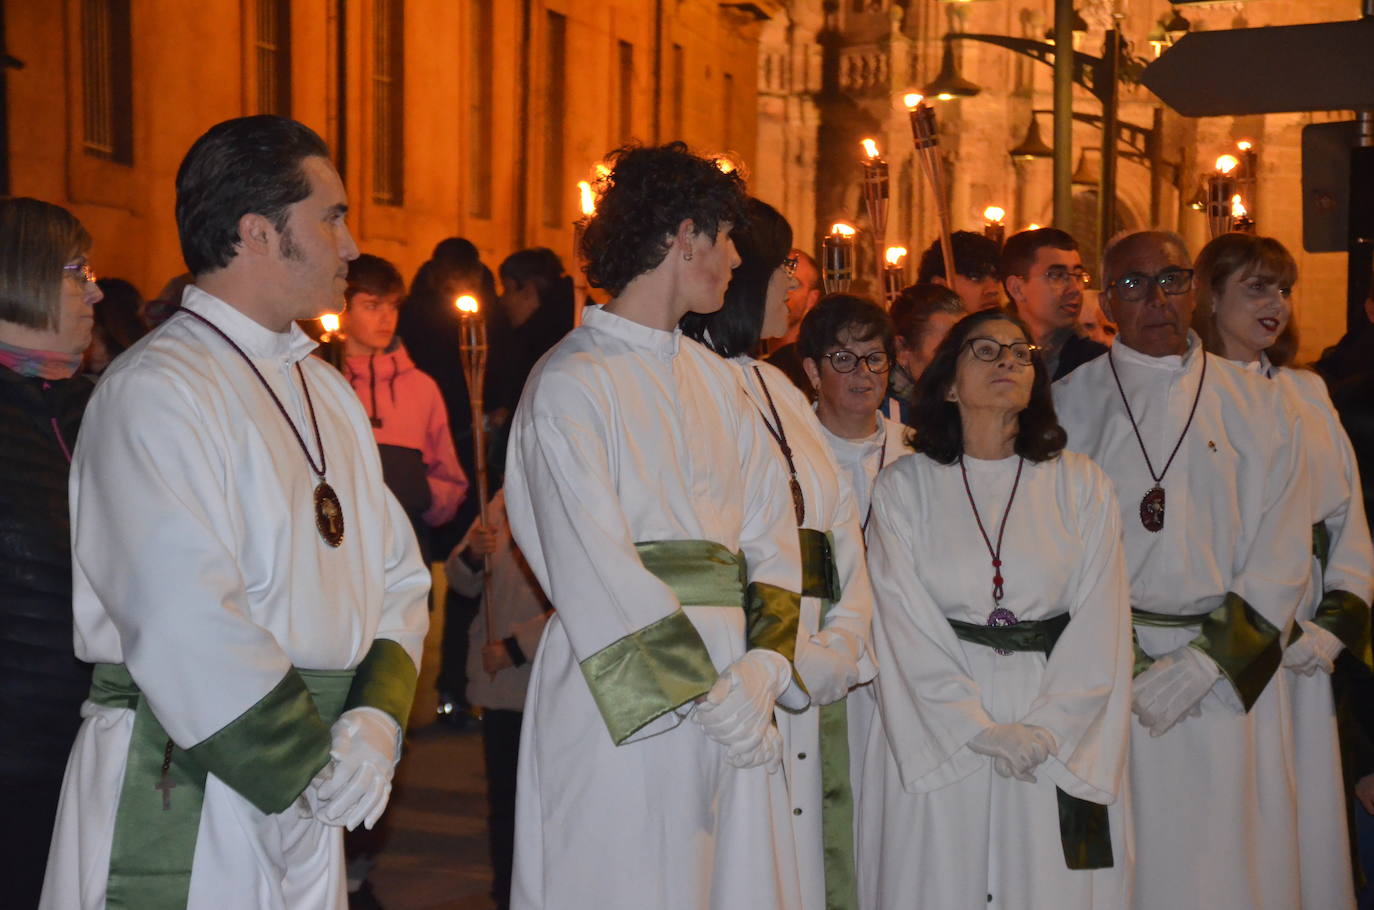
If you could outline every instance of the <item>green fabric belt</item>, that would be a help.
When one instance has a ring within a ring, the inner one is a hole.
[[[208,765],[217,771],[225,756],[215,751],[203,752],[201,743],[186,751],[173,744],[123,665],[99,664],[94,669],[90,700],[103,706],[133,709],[135,716],[113,835],[106,903],[109,910],[181,910],[187,903]],[[295,786],[303,775],[306,782],[328,762],[328,728],[343,710],[355,671],[291,670],[272,692],[215,736],[234,729],[232,740],[242,752],[238,764],[256,770],[259,780],[255,797],[274,789],[294,792],[276,812],[287,808],[305,786]],[[283,740],[279,735],[281,723],[264,722],[263,717],[296,713],[301,692],[327,733],[322,756],[309,723],[306,736]],[[286,761],[306,762],[288,781],[276,770]],[[269,737],[246,749],[251,728]],[[239,790],[256,805],[261,801]]]
[[[833,603],[840,598],[840,583],[833,553],[833,537],[829,532],[823,533],[812,529],[802,528],[799,532],[802,568],[802,596],[819,598]]]
[[[718,675],[701,637],[684,612],[680,609],[623,637],[581,661],[579,665],[614,743],[619,745],[651,721],[708,692]],[[671,588],[682,606],[743,607],[746,570],[744,557],[715,542],[702,540],[668,540],[635,543],[635,548],[644,567]]]
[[[1061,844],[1067,867],[1076,870],[1109,868],[1115,865],[1106,806],[1072,796],[1056,786]],[[1040,652],[1048,657],[1071,618],[1065,613],[1044,620],[1019,622],[1013,625],[994,627],[950,620],[956,636],[965,641],[1005,651]]]
[[[1200,633],[1188,644],[1212,658],[1236,690],[1246,711],[1251,709],[1280,665],[1282,656],[1279,630],[1237,594],[1228,592],[1219,606],[1206,614],[1165,614],[1132,608],[1133,625],[1166,628],[1197,627]],[[1135,652],[1134,675],[1138,675],[1155,662],[1139,646],[1133,633]]]

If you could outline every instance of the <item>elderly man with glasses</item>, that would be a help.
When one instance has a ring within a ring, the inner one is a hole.
[[[1104,253],[1103,311],[1121,327],[1113,349],[1054,384],[1055,403],[1071,449],[1091,455],[1113,480],[1120,503],[1137,647],[1130,768],[1135,834],[1135,908],[1196,907],[1272,910],[1301,906],[1286,680],[1276,672],[1310,570],[1306,472],[1295,448],[1297,420],[1270,382],[1206,351],[1189,326],[1194,304],[1192,263],[1184,242],[1174,234],[1150,230],[1115,239]]]

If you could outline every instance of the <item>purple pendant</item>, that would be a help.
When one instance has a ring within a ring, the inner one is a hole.
[[[985,625],[992,627],[1005,627],[1018,624],[1019,620],[1013,612],[1006,608],[996,607],[989,615]],[[1009,655],[1013,652],[999,648],[995,648],[996,653],[1003,656]]]
[[[1163,529],[1165,518],[1165,490],[1157,484],[1145,494],[1140,503],[1140,518],[1143,526],[1150,532],[1157,533]]]

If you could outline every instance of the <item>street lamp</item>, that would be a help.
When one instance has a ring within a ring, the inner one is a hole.
[[[1025,138],[1016,146],[1009,151],[1010,156],[1015,160],[1027,161],[1037,159],[1047,159],[1053,157],[1053,150],[1043,139],[1038,126],[1038,119],[1033,112]]]
[[[944,40],[944,48],[941,68],[934,81],[922,88],[921,93],[928,97],[933,96],[940,100],[975,96],[981,92],[981,87],[962,77],[958,70],[954,57],[952,39],[947,35]]]

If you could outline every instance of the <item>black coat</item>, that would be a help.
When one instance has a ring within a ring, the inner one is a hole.
[[[68,495],[69,463],[62,447],[74,448],[83,413],[94,386],[84,377],[48,382],[24,377],[0,367],[0,777],[43,775],[60,777],[80,719],[78,710],[89,688],[90,668],[73,657],[72,581]]]

